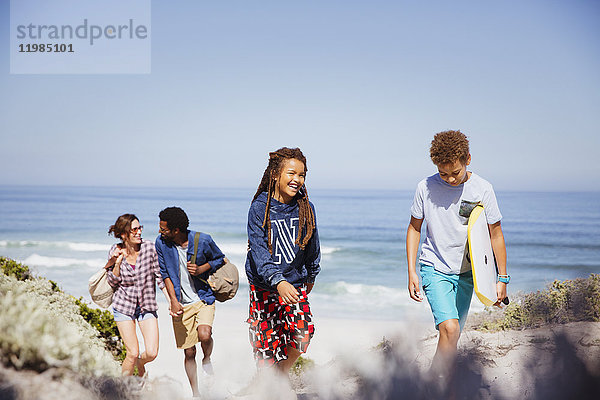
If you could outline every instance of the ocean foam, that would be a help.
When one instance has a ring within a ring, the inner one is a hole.
[[[60,268],[85,265],[84,266],[92,268],[100,268],[105,264],[105,260],[99,259],[79,259],[71,258],[49,257],[36,254],[32,254],[20,262],[26,265],[39,267],[54,268]]]
[[[230,257],[232,255],[245,256],[247,252],[248,246],[246,242],[238,242],[232,243],[224,242],[220,242],[216,244],[226,256]],[[338,247],[321,246],[321,255],[329,255],[342,249]]]
[[[410,300],[407,288],[397,288],[380,285],[370,285],[340,281],[329,283],[319,282],[318,276],[315,288],[310,295],[311,307],[322,315],[333,317],[343,315],[347,312],[352,312],[353,318],[378,319],[395,319],[400,317],[405,318],[422,320],[429,315],[422,308],[423,304]]]
[[[76,242],[64,242],[68,248],[75,251],[86,252],[104,251],[108,253],[110,249],[111,245],[107,244],[94,243]]]
[[[319,283],[319,290],[314,294],[326,297],[334,301],[341,301],[348,304],[362,305],[366,306],[401,305],[408,299],[408,290],[380,285],[370,285],[355,283],[351,283],[344,281],[339,281],[332,283]]]
[[[341,248],[335,247],[333,247],[321,246],[321,254],[324,255],[329,255],[333,253],[341,250]]]
[[[14,241],[1,240],[0,243],[0,247],[18,248],[19,247],[38,247],[61,248],[65,248],[72,251],[85,252],[92,252],[103,251],[108,252],[111,245],[99,243],[78,242],[58,241],[32,241],[28,240]]]
[[[240,255],[245,256],[247,252],[247,243],[243,242],[241,243],[237,242],[235,243],[217,243],[220,250],[224,253],[226,257],[231,258],[231,255],[235,255],[240,256]]]
[[[44,242],[34,241],[29,241],[25,240],[21,241],[9,241],[3,240],[1,241],[0,242],[0,247],[31,247],[40,245],[40,244]]]

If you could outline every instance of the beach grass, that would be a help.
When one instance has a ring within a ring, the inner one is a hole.
[[[315,365],[314,361],[309,358],[304,356],[300,356],[296,361],[292,367],[292,368],[291,372],[296,375],[301,375],[307,371],[309,369],[314,367]]]
[[[556,280],[546,288],[539,291],[516,295],[510,304],[502,309],[491,307],[470,317],[469,327],[476,330],[495,331],[514,329],[536,328],[548,324],[562,324],[583,321],[596,322],[600,321],[600,274],[592,274],[587,278],[579,278],[561,281]]]
[[[24,281],[30,279],[34,277],[29,268],[28,267],[9,258],[4,257],[0,257],[0,268],[3,274],[7,276],[11,276],[15,278],[20,281]]]
[[[113,316],[109,311],[93,308],[91,308],[81,297],[78,299],[73,298],[79,309],[79,314],[93,327],[98,331],[98,337],[104,341],[106,349],[110,351],[117,360],[121,362],[125,359],[126,354],[126,350],[121,338]]]
[[[28,369],[40,371],[55,367],[67,368],[76,372],[97,373],[112,375],[118,371],[118,362],[124,358],[124,349],[114,321],[110,312],[88,307],[82,299],[77,299],[63,292],[55,282],[41,277],[36,277],[27,266],[5,257],[0,257],[0,303],[2,303],[0,346],[0,359],[3,364],[19,369]]]

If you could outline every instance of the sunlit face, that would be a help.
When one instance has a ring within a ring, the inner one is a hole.
[[[274,194],[275,199],[283,203],[289,203],[303,186],[306,175],[304,163],[297,159],[285,159],[283,163],[280,174],[276,180]]]
[[[176,235],[177,228],[176,227],[174,231],[169,229],[166,221],[160,221],[159,224],[159,232],[164,240],[171,242],[173,242]]]
[[[143,227],[137,219],[136,219],[131,222],[130,232],[129,230],[129,232],[124,239],[125,241],[130,243],[133,244],[140,244],[142,241],[142,233]]]
[[[453,186],[457,186],[465,182],[468,178],[467,167],[470,163],[472,157],[469,155],[465,164],[464,164],[459,160],[457,160],[452,163],[441,164],[437,165],[440,177],[444,181]]]

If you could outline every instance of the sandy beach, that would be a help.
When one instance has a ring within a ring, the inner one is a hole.
[[[324,318],[316,321],[316,332],[306,356],[316,364],[299,378],[293,376],[292,385],[299,398],[341,399],[346,398],[393,398],[398,383],[410,379],[418,392],[428,391],[427,386],[437,384],[427,372],[435,351],[437,336],[432,324],[394,321],[370,321]],[[464,379],[463,385],[476,394],[476,398],[534,399],[547,392],[540,384],[553,388],[565,379],[572,385],[583,384],[575,379],[590,376],[600,380],[600,323],[579,322],[526,330],[514,330],[490,333],[471,330],[464,331],[459,343],[459,366],[469,372],[468,376],[461,375],[456,379]],[[246,310],[219,303],[214,328],[215,345],[212,359],[216,375],[210,379],[199,370],[200,384],[203,389],[203,399],[241,398],[233,395],[253,380],[256,371],[247,337]],[[170,318],[163,304],[159,310],[160,332],[160,349],[158,358],[147,367],[151,382],[168,382],[173,389],[173,398],[191,398],[191,392],[183,367],[183,353],[175,347]],[[259,392],[242,398],[279,398],[273,393]],[[386,337],[389,348],[387,352],[374,349]],[[365,395],[365,388],[372,390],[374,385],[380,393]],[[406,392],[397,392],[399,397],[412,397]]]
[[[237,391],[247,385],[255,375],[256,369],[248,339],[247,310],[237,306],[231,307],[225,303],[218,305],[213,330],[215,344],[212,357],[215,373],[212,390],[218,392],[212,394],[217,398]],[[392,337],[404,329],[401,322],[371,320],[367,321],[325,318],[315,318],[316,332],[305,356],[314,362],[317,367],[326,365],[340,355],[351,357],[372,353],[372,348],[382,341],[383,337]],[[170,317],[164,303],[159,308],[160,345],[158,358],[146,366],[150,378],[169,378],[179,390],[179,396],[190,397],[191,393],[183,365],[183,351],[176,348]],[[199,366],[200,381],[205,378]],[[199,361],[201,352],[198,344],[198,359]]]
[[[215,344],[212,358],[215,374],[209,377],[199,368],[200,398],[209,400],[236,399],[307,399],[338,400],[347,399],[368,400],[413,398],[492,399],[597,399],[600,394],[600,322],[572,322],[564,324],[547,324],[531,329],[484,332],[467,327],[459,340],[457,362],[449,375],[444,377],[430,373],[429,369],[437,343],[437,333],[430,322],[401,320],[394,321],[323,318],[315,311],[316,332],[305,358],[310,360],[300,374],[290,374],[290,380],[275,379],[267,373],[257,376],[249,342],[246,320],[247,313],[242,301],[218,304],[213,334]],[[60,363],[41,371],[0,366],[0,399],[16,400],[33,398],[46,400],[87,399],[189,399],[193,397],[183,366],[183,351],[176,349],[170,317],[165,303],[159,303],[160,350],[157,359],[147,365],[148,377],[118,378],[118,364],[111,360],[115,368],[111,376],[98,374],[94,377]],[[45,331],[37,337],[36,347],[50,340],[63,340],[53,332]],[[21,286],[26,283],[6,281],[4,288]],[[68,295],[57,293],[65,301],[71,299]],[[51,285],[44,280],[31,285]],[[477,315],[472,315],[472,320],[477,322]],[[29,305],[36,308],[38,304],[34,302]]]

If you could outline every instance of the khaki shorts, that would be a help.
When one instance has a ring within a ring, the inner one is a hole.
[[[207,325],[212,327],[215,314],[215,304],[208,305],[203,301],[200,301],[183,306],[183,315],[176,317],[172,317],[173,326],[177,348],[180,349],[187,349],[199,342],[197,329],[199,325]]]

